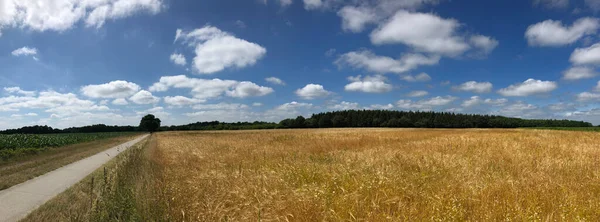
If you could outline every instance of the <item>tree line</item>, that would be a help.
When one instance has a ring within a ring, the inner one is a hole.
[[[283,120],[278,124],[283,128],[315,128],[348,127],[380,127],[433,128],[509,128],[532,127],[590,127],[594,125],[583,121],[543,119],[527,119],[513,118],[491,115],[467,114],[461,114],[446,112],[434,112],[375,110],[346,110],[313,114],[308,120],[301,116],[294,119],[287,119]]]
[[[140,126],[110,126],[102,124],[62,129],[58,129],[47,126],[28,126],[17,129],[1,130],[0,134],[37,134],[115,132],[148,131],[222,130],[276,129],[281,128],[310,128],[355,127],[381,127],[404,128],[511,128],[534,127],[592,127],[591,123],[582,121],[543,119],[524,119],[490,115],[468,114],[461,114],[446,112],[397,111],[383,110],[346,110],[314,114],[309,118],[299,116],[295,118],[285,119],[278,123],[258,121],[252,122],[235,122],[229,123],[216,121],[191,123],[183,125],[167,126],[160,126],[160,120],[153,117],[141,120]]]

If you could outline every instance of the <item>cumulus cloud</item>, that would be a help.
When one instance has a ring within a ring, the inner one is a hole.
[[[244,81],[239,83],[236,87],[231,90],[227,91],[226,94],[228,96],[238,98],[254,97],[263,96],[271,93],[274,91],[273,89],[268,87],[260,86],[254,83],[246,81]]]
[[[121,80],[113,81],[108,83],[97,85],[89,85],[81,87],[81,91],[85,96],[93,98],[123,98],[131,96],[140,91],[141,87],[134,83]]]
[[[552,81],[545,81],[532,79],[528,79],[522,83],[519,83],[511,85],[506,88],[501,89],[497,92],[504,96],[528,96],[537,94],[541,94],[548,93],[558,88],[557,83]]]
[[[37,49],[35,48],[24,47],[17,49],[11,52],[13,53],[10,53],[14,56],[24,56],[37,55]],[[1,25],[0,27],[1,29]]]
[[[474,48],[479,49],[478,51],[473,54],[474,56],[483,57],[487,55],[493,51],[499,44],[500,43],[496,40],[490,37],[481,35],[473,35],[475,36],[471,36],[469,40],[471,44]]]
[[[328,96],[332,93],[326,90],[325,90],[323,86],[318,84],[307,84],[306,86],[300,89],[296,90],[296,95],[297,95],[303,99],[309,100]]]
[[[335,104],[329,105],[327,108],[331,110],[356,110],[360,109],[360,107],[358,103],[352,102],[342,101],[342,102]]]
[[[588,18],[582,18],[574,22],[571,26],[567,27],[563,26],[562,21],[548,20],[529,26],[525,34],[525,38],[527,39],[530,46],[560,46],[574,43],[585,36],[595,34],[600,26],[600,21],[599,19],[587,17]]]
[[[153,84],[149,89],[151,92],[161,92],[166,91],[170,88],[186,88],[191,89],[191,93],[194,98],[204,100],[217,98],[224,95],[231,97],[241,98],[263,96],[271,93],[275,90],[271,88],[257,85],[255,83],[244,81],[241,82],[233,80],[209,79],[188,78],[184,75],[179,75],[177,76],[164,76],[160,78],[159,82]]]
[[[195,48],[195,56],[192,63],[193,70],[201,74],[211,74],[222,71],[227,68],[242,68],[254,65],[259,60],[266,54],[266,49],[259,45],[236,37],[229,33],[212,26],[205,26],[205,27],[187,32],[177,29],[175,41],[179,41],[186,43],[190,46]]]
[[[530,104],[522,102],[518,102],[502,107],[500,110],[492,112],[492,114],[500,115],[505,116],[521,118],[528,118],[537,117],[539,118],[544,115],[542,112],[537,106]]]
[[[236,103],[220,103],[216,104],[200,104],[193,106],[193,109],[202,110],[231,110],[248,109],[249,107],[248,105]]]
[[[421,90],[417,90],[419,91],[411,91],[411,92],[407,94],[407,96],[412,97],[420,97],[427,96],[429,93],[427,91]]]
[[[114,99],[112,102],[113,105],[127,105],[129,104],[127,100],[124,98],[116,98],[118,99]]]
[[[409,46],[417,51],[453,57],[460,55],[474,47],[490,52],[497,46],[498,42],[490,37],[479,35],[472,36],[469,42],[463,34],[457,33],[461,25],[456,19],[444,19],[434,14],[413,12],[401,10],[372,32],[370,36],[371,42],[376,45],[389,44],[395,44],[399,43]],[[473,47],[470,43],[474,44]]]
[[[457,99],[459,99],[457,97],[449,96],[438,96],[432,98],[420,100],[419,101],[405,100],[401,100],[397,101],[396,106],[397,107],[401,109],[410,110],[423,110],[425,111],[432,110],[437,107],[449,105]]]
[[[106,111],[110,109],[104,105],[99,106],[94,101],[79,99],[74,93],[60,93],[53,91],[44,91],[35,96],[12,96],[0,98],[0,110],[5,111],[18,111],[21,109],[42,109],[46,112],[58,114],[65,116],[75,112],[90,111]]]
[[[276,77],[269,77],[264,79],[266,80],[266,81],[273,84],[278,85],[286,85],[285,82],[280,79]]]
[[[600,65],[600,43],[598,43],[586,48],[578,48],[574,50],[570,57],[570,61],[574,64],[579,65]]]
[[[469,81],[454,87],[452,87],[456,90],[463,91],[467,91],[477,93],[490,93],[493,87],[492,83],[488,82],[483,82]]]
[[[423,65],[433,65],[438,64],[440,57],[438,56],[427,56],[420,54],[411,53],[405,54],[398,59],[394,59],[390,57],[376,55],[370,51],[366,50],[360,50],[346,53],[340,56],[335,62],[339,67],[346,65],[355,68],[359,68],[379,74],[392,73],[403,73],[414,69]]]
[[[426,73],[422,73],[415,75],[416,76],[408,75],[402,76],[401,79],[408,82],[426,82],[431,80],[431,77]]]
[[[563,72],[563,77],[561,77],[565,80],[576,80],[592,78],[598,75],[598,73],[593,69],[589,67],[572,67],[567,70]]]
[[[582,92],[577,95],[577,101],[583,102],[592,101],[596,101],[600,100],[600,93],[594,93],[586,92]]]
[[[185,56],[183,54],[173,53],[170,57],[170,59],[174,64],[182,66],[185,66],[187,63]]]
[[[600,92],[600,81],[598,81],[596,87],[595,85],[594,91]]]
[[[386,82],[387,78],[381,75],[367,76],[363,77],[359,75],[355,77],[348,77],[348,80],[352,82],[345,86],[345,91],[359,92],[374,93],[383,93],[391,91],[393,87],[392,85]]]
[[[159,12],[164,8],[161,0],[99,0],[101,1],[78,0],[44,1],[44,5],[35,0],[3,0],[0,12],[0,29],[14,27],[25,28],[36,31],[56,31],[61,32],[70,29],[81,20],[85,21],[86,26],[93,27],[101,27],[108,20],[114,20],[128,17],[142,12],[144,13],[155,14]]]
[[[166,104],[174,106],[182,106],[195,104],[203,102],[205,102],[205,100],[196,99],[194,98],[190,98],[182,96],[167,96],[163,98],[163,100]]]
[[[375,11],[371,8],[367,7],[362,7],[346,6],[341,9],[337,13],[342,19],[342,27],[344,31],[355,32],[355,33],[362,32],[366,25],[378,22],[381,19]]]
[[[19,87],[4,87],[4,91],[5,91],[11,94],[19,94],[27,96],[33,96],[37,93],[34,91],[27,91],[23,90]]]
[[[141,90],[129,98],[129,100],[137,104],[154,104],[159,102],[160,100],[160,98],[153,96],[151,92],[145,90]]]

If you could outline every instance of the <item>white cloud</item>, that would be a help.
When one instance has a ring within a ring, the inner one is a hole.
[[[504,96],[531,96],[529,95],[548,93],[558,88],[557,82],[549,81],[544,81],[532,79],[528,79],[522,83],[519,83],[511,85],[506,88],[501,89],[497,92]]]
[[[421,73],[414,76],[410,75],[406,75],[400,78],[403,80],[409,82],[426,82],[431,80],[431,77],[426,73]]]
[[[205,26],[205,27],[188,32],[177,29],[175,41],[181,41],[195,47],[195,51],[196,57],[193,59],[192,66],[195,72],[202,74],[210,74],[222,71],[227,68],[242,68],[254,65],[259,60],[266,54],[266,49],[259,45],[242,39],[237,38],[231,34],[212,26]]]
[[[485,99],[484,102],[486,104],[496,106],[501,106],[505,105],[508,101],[508,100],[504,98],[499,98],[501,99]]]
[[[366,25],[369,24],[376,23],[380,19],[376,12],[373,11],[373,9],[366,7],[362,7],[346,6],[339,10],[337,14],[342,18],[342,27],[344,31],[348,31],[357,33],[362,32]]]
[[[547,8],[558,8],[562,9],[567,8],[569,4],[569,0],[534,0],[534,5],[539,6],[537,5],[541,5]]]
[[[5,91],[12,94],[21,94],[27,96],[33,96],[37,93],[34,91],[27,91],[23,90],[19,87],[4,87],[4,91]]]
[[[573,53],[571,55],[570,60],[573,64],[580,65],[600,65],[600,43],[598,43],[586,48],[579,48],[575,49]]]
[[[15,118],[30,117],[34,117],[39,115],[36,113],[27,113],[25,114],[12,114],[11,117]]]
[[[273,84],[278,85],[286,85],[285,82],[280,79],[276,77],[269,77],[264,79],[266,80],[266,81]]]
[[[11,52],[13,53],[10,53],[14,56],[22,56],[37,55],[37,49],[35,48],[24,47],[17,49]],[[1,25],[0,27],[1,29]]]
[[[538,117],[540,116],[540,111],[537,106],[530,104],[529,104],[523,102],[519,102],[512,104],[508,105],[497,111],[491,113],[494,114],[511,117],[525,118]]]
[[[131,96],[140,91],[141,87],[134,83],[121,80],[113,81],[108,83],[97,85],[89,85],[81,87],[81,91],[85,96],[93,98],[123,98]]]
[[[232,97],[239,98],[254,97],[263,96],[271,93],[275,91],[272,88],[268,87],[260,86],[254,83],[246,81],[245,81],[238,83],[238,85],[234,88],[226,92],[226,95]]]
[[[252,106],[257,107],[263,106],[263,104],[258,102],[254,102],[252,105]]]
[[[160,100],[160,98],[153,96],[150,92],[145,90],[141,90],[129,98],[129,100],[137,104],[154,104],[159,102]]]
[[[589,67],[572,67],[567,70],[563,72],[563,79],[566,80],[576,80],[592,78],[598,75],[598,73],[593,69]]]
[[[490,93],[493,87],[492,83],[488,82],[483,82],[469,81],[457,86],[454,87],[455,90],[463,91],[467,91],[477,93]]]
[[[365,107],[365,109],[370,110],[390,110],[394,108],[394,105],[390,104],[384,104],[386,105],[380,104],[374,104],[372,105],[371,105],[367,107]]]
[[[413,91],[407,94],[407,96],[412,97],[421,97],[425,96],[429,94],[427,91],[421,90],[417,90],[419,91]]]
[[[600,100],[600,93],[596,93],[584,92],[577,95],[577,100],[581,102],[591,101],[595,100],[594,101]]]
[[[160,78],[159,82],[153,84],[149,89],[151,92],[161,92],[166,91],[170,88],[189,88],[194,98],[203,100],[217,98],[223,95],[239,98],[254,96],[263,96],[273,92],[272,88],[257,85],[251,82],[245,81],[241,82],[233,80],[209,79],[188,78],[184,75],[180,75],[176,76],[164,76]]]
[[[478,49],[481,51],[476,53],[476,55],[484,56],[490,53],[499,45],[498,41],[490,37],[481,35],[473,35],[475,36],[471,36],[469,40],[473,47]]]
[[[345,86],[345,91],[361,92],[372,93],[383,93],[391,91],[393,87],[392,85],[386,82],[387,78],[381,75],[367,76],[363,77],[359,75],[355,77],[349,77],[348,80],[352,82]]]
[[[548,20],[529,26],[525,34],[526,37],[530,46],[560,46],[574,43],[583,37],[587,35],[595,34],[600,26],[600,19],[586,17],[588,18],[582,18],[574,22],[572,26],[566,28],[560,21]]]
[[[137,116],[140,117],[144,116],[148,114],[152,114],[156,116],[158,118],[162,118],[161,121],[161,122],[165,120],[164,119],[165,117],[169,117],[171,114],[165,111],[163,107],[157,106],[159,107],[154,107],[146,110],[140,111],[136,111]]]
[[[463,107],[470,107],[478,105],[482,102],[481,98],[478,96],[472,96],[472,97],[464,101],[463,102],[461,105]]]
[[[163,99],[166,104],[174,106],[182,106],[200,103],[203,102],[205,102],[205,100],[196,99],[194,98],[190,98],[182,96],[176,96],[170,97],[172,96],[167,96],[163,98]]]
[[[428,57],[421,54],[405,54],[398,59],[394,59],[389,57],[376,55],[370,51],[366,50],[362,50],[360,51],[349,52],[340,56],[335,63],[339,66],[348,65],[354,68],[361,68],[371,72],[374,72],[378,74],[393,73],[403,73],[411,70],[423,65],[433,65],[438,64],[440,57],[438,56],[432,56]]]
[[[112,102],[113,105],[127,105],[129,104],[127,100],[124,98],[116,98],[118,99],[114,99]]]
[[[498,42],[490,37],[480,35],[476,35],[471,38],[469,42],[465,39],[463,35],[458,33],[461,24],[456,19],[444,19],[434,14],[413,12],[401,10],[372,32],[370,36],[371,42],[376,45],[401,43],[411,47],[416,51],[425,52],[453,57],[460,55],[473,47],[469,43],[472,43],[476,47],[489,52],[497,46]]]
[[[295,94],[304,99],[309,100],[318,98],[325,97],[331,94],[332,93],[326,90],[325,90],[323,86],[318,84],[307,84],[306,86],[300,89],[296,90]]]
[[[98,106],[92,101],[79,99],[74,93],[60,93],[53,91],[44,91],[35,96],[28,96],[20,97],[12,96],[0,98],[0,110],[7,111],[18,111],[21,109],[44,109],[45,112],[55,113],[64,116],[70,115],[75,112],[92,111],[106,111],[110,109],[104,105]]]
[[[594,91],[600,92],[600,81],[598,81],[596,87],[595,85]]]
[[[231,110],[248,109],[249,107],[248,105],[236,103],[220,103],[216,104],[200,104],[193,106],[193,109],[202,110]]]
[[[349,102],[345,101],[339,102],[341,103],[329,105],[328,108],[331,110],[356,110],[360,109],[360,107],[358,103]]]
[[[0,32],[2,28],[18,27],[41,32],[49,30],[61,32],[70,29],[81,20],[85,20],[86,26],[95,27],[101,27],[108,20],[114,20],[128,17],[141,12],[147,12],[154,15],[163,9],[162,0],[64,0],[44,1],[42,2],[34,0],[2,0],[0,10]]]
[[[434,109],[436,107],[444,106],[448,105],[457,99],[457,97],[449,96],[436,96],[438,97],[434,97],[427,99],[417,101],[407,100],[401,100],[397,101],[396,106],[397,107],[401,109],[410,110],[425,110],[425,111]]]
[[[170,57],[170,59],[174,64],[182,66],[185,66],[187,63],[185,56],[182,54],[173,53]]]

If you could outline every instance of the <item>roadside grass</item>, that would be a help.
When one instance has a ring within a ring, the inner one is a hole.
[[[162,169],[156,161],[156,156],[161,155],[155,147],[155,142],[152,136],[133,146],[75,185],[51,200],[27,216],[23,221],[170,221],[167,215],[168,205],[162,183]]]
[[[126,134],[128,135],[94,141],[52,148],[47,148],[43,150],[35,149],[19,149],[15,151],[26,152],[21,155],[14,156],[10,159],[2,161],[0,159],[0,190],[6,189],[12,186],[26,181],[76,161],[90,156],[112,147],[128,141],[140,135],[141,134]],[[28,150],[27,152],[20,150]]]
[[[212,132],[168,132],[155,134],[164,181],[169,204],[168,213],[172,221],[459,221],[600,221],[600,146],[600,134],[589,132],[539,130],[469,129],[463,130],[409,129],[304,129],[299,130],[232,131]]]

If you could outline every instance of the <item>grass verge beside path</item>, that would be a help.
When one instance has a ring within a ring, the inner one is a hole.
[[[109,148],[129,141],[141,135],[142,134],[129,134],[129,135],[100,140],[54,148],[49,148],[48,150],[38,154],[15,158],[5,161],[0,161],[0,190],[6,189],[12,186],[26,181],[71,163],[90,156],[105,150]]]
[[[26,217],[23,221],[169,221],[167,215],[168,207],[162,183],[162,169],[156,157],[161,155],[155,145],[154,135],[128,149],[80,182],[46,203]]]

